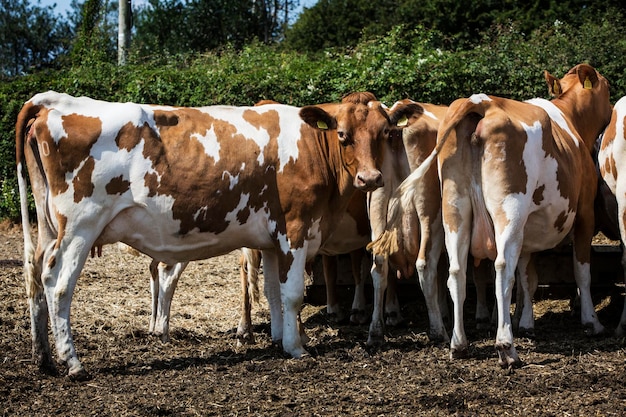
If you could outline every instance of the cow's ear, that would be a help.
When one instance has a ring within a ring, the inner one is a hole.
[[[391,124],[399,128],[403,128],[415,123],[424,112],[424,110],[422,106],[416,103],[409,103],[407,104],[403,104],[398,106],[394,106],[389,116]]]
[[[577,70],[577,74],[580,82],[585,89],[591,89],[598,84],[598,76],[596,71],[591,67],[587,65],[580,65]]]
[[[548,89],[550,94],[554,97],[558,97],[563,93],[562,88],[560,82],[557,78],[553,76],[546,70],[545,72],[544,70],[544,77],[548,85]]]
[[[303,121],[313,127],[320,130],[332,130],[337,128],[337,122],[335,118],[328,113],[322,109],[316,106],[306,106],[300,109],[299,114]]]

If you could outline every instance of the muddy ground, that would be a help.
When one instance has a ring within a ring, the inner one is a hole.
[[[30,326],[21,267],[22,240],[20,229],[4,226],[0,231],[0,414],[15,416],[45,415],[144,416],[242,415],[285,416],[435,416],[513,415],[534,416],[626,416],[626,360],[624,339],[612,337],[590,338],[584,336],[577,316],[572,316],[567,299],[539,300],[536,309],[536,339],[519,338],[515,341],[525,366],[510,372],[499,369],[493,345],[494,332],[475,330],[472,301],[466,303],[466,327],[471,344],[469,360],[449,361],[447,346],[431,344],[426,336],[425,308],[420,300],[406,300],[402,311],[407,320],[405,327],[388,329],[386,345],[374,353],[365,346],[367,327],[330,323],[322,306],[306,304],[302,315],[310,339],[309,357],[299,360],[287,358],[280,348],[272,345],[269,333],[269,315],[265,301],[253,308],[256,344],[238,349],[234,335],[238,317],[239,290],[237,253],[192,264],[181,279],[172,308],[172,341],[166,345],[147,333],[150,311],[148,259],[124,253],[115,246],[106,247],[102,258],[89,259],[79,280],[72,308],[73,333],[80,358],[92,377],[87,382],[71,382],[66,376],[42,376],[31,363]],[[604,325],[614,329],[619,319],[623,298],[618,289],[611,296],[599,295],[597,308]]]

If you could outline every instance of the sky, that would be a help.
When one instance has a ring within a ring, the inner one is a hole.
[[[30,3],[35,4],[39,3],[42,6],[48,6],[56,4],[55,11],[61,15],[65,16],[67,11],[71,10],[71,4],[72,0],[30,0]],[[300,6],[297,10],[298,14],[303,7],[312,7],[318,0],[300,0]],[[133,6],[144,4],[148,2],[148,0],[132,0]],[[116,0],[109,0],[114,1]]]

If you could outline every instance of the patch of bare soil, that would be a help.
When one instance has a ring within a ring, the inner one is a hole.
[[[73,332],[79,355],[92,378],[85,382],[73,382],[64,376],[53,377],[40,374],[31,363],[30,323],[21,270],[22,240],[20,229],[2,228],[0,236],[0,415],[190,416],[194,415],[367,416],[523,415],[560,416],[617,416],[626,414],[626,380],[624,339],[612,337],[585,338],[577,316],[572,316],[568,300],[543,300],[536,304],[536,339],[515,339],[525,366],[508,373],[497,366],[493,332],[475,331],[472,299],[466,301],[466,328],[471,344],[469,359],[449,361],[447,346],[431,344],[426,337],[427,323],[424,304],[420,299],[406,301],[402,312],[407,320],[405,327],[388,329],[386,345],[374,353],[366,348],[367,326],[336,325],[329,322],[322,306],[306,305],[302,315],[308,335],[310,356],[300,360],[289,359],[270,340],[267,304],[254,306],[256,344],[238,349],[234,336],[238,318],[239,286],[237,253],[192,264],[181,278],[172,306],[172,341],[166,345],[147,333],[150,311],[148,259],[124,253],[115,246],[105,247],[103,258],[89,259],[75,291],[72,312]],[[605,325],[613,329],[617,324],[623,300],[620,293],[599,297],[598,314]]]

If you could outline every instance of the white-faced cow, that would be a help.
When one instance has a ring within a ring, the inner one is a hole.
[[[378,166],[383,144],[396,123],[416,111],[415,106],[406,105],[389,114],[379,102],[330,104],[300,108],[275,104],[256,107],[219,107],[187,108],[106,102],[51,92],[34,95],[19,112],[16,128],[17,166],[25,244],[25,278],[30,309],[34,361],[44,369],[54,367],[46,330],[49,317],[59,360],[68,367],[70,377],[80,378],[87,375],[75,351],[69,319],[72,293],[91,248],[121,241],[158,261],[171,265],[220,255],[242,247],[254,247],[263,250],[264,270],[279,291],[284,314],[271,318],[273,337],[282,339],[283,349],[295,358],[306,354],[296,321],[303,297],[305,262],[322,247],[355,190],[370,191],[384,184]],[[25,164],[26,162],[37,210],[38,240],[35,248],[28,221]]]
[[[426,173],[422,182],[416,186],[413,197],[402,210],[401,224],[398,228],[399,234],[394,236],[393,245],[397,248],[389,259],[391,266],[397,269],[398,276],[410,277],[417,267],[419,281],[425,298],[429,319],[429,339],[436,341],[449,341],[444,325],[440,305],[447,294],[438,287],[437,268],[444,241],[442,228],[440,186],[436,167],[432,167]],[[426,159],[435,147],[438,127],[447,110],[446,106],[418,103],[403,99],[392,106],[391,111],[411,103],[423,109],[423,113],[415,113],[409,127],[386,143],[385,157],[381,170],[384,178],[385,186],[370,193],[369,207],[373,241],[383,234],[388,222],[388,206],[394,192],[403,180]],[[374,249],[374,261],[371,272],[374,288],[374,306],[367,344],[376,346],[383,342],[383,320],[382,309],[389,268],[387,256],[377,255]]]
[[[545,72],[545,78],[554,99],[550,101],[539,99],[522,102],[480,94],[453,102],[439,130],[437,147],[431,155],[401,186],[402,199],[412,199],[423,175],[437,157],[442,184],[442,208],[446,247],[450,262],[448,284],[454,304],[454,328],[451,343],[451,357],[467,356],[467,340],[463,326],[463,305],[465,298],[466,270],[468,252],[478,259],[488,258],[495,261],[498,325],[495,345],[501,366],[508,367],[521,363],[514,345],[509,311],[517,266],[521,285],[526,285],[526,271],[531,253],[554,247],[570,234],[574,244],[574,274],[581,296],[581,322],[595,334],[602,332],[603,327],[597,319],[590,293],[590,262],[591,242],[594,232],[593,207],[597,180],[591,156],[594,141],[609,121],[611,113],[608,82],[592,66],[581,64],[574,67],[560,80]],[[532,326],[532,308],[530,316],[522,314],[519,327]]]
[[[619,233],[623,246],[626,242],[626,134],[625,130],[626,122],[626,97],[622,97],[615,105],[610,122],[603,135],[598,156],[598,163],[602,179],[612,194],[613,200],[616,200],[617,206],[615,211],[615,201],[603,205],[610,213],[600,213],[610,219],[610,224],[614,224],[616,216]],[[616,332],[617,336],[622,336],[626,330],[626,299],[624,307]],[[624,270],[624,280],[626,284],[626,250],[622,251],[622,266]]]

